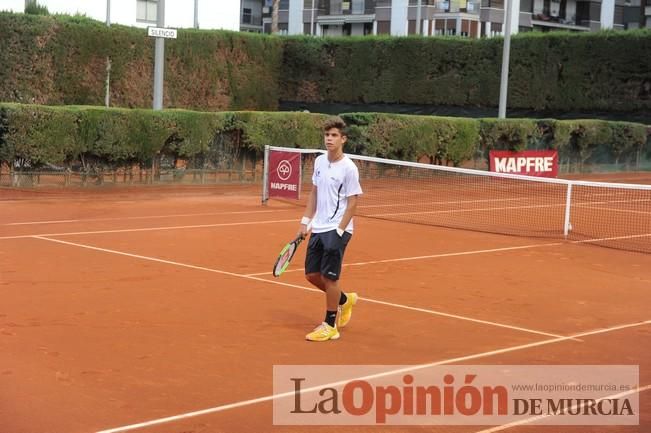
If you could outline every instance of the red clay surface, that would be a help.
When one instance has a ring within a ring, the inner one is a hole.
[[[272,395],[273,364],[420,364],[466,357],[465,364],[555,365],[560,364],[639,364],[641,386],[651,385],[651,256],[544,239],[503,236],[360,218],[347,254],[342,286],[357,291],[363,297],[340,341],[318,344],[304,342],[304,334],[323,319],[323,295],[309,290],[301,271],[305,250],[302,246],[290,269],[279,280],[271,277],[271,266],[282,245],[294,236],[301,210],[276,201],[261,207],[257,188],[152,189],[113,189],[95,195],[88,192],[5,196],[0,201],[0,383],[0,433],[94,432]],[[293,427],[272,425],[272,402],[264,402],[130,431],[147,432],[332,432],[333,427]],[[592,427],[523,426],[504,430],[519,433],[651,432],[651,392],[642,391],[640,426]],[[490,427],[397,427],[357,426],[336,429],[360,432],[479,432]],[[582,342],[557,338],[636,322],[632,327],[582,337]],[[516,347],[556,339],[545,346]],[[498,355],[486,352],[514,348]]]

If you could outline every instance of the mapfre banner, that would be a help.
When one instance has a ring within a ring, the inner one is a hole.
[[[300,169],[301,154],[293,152],[271,151],[269,155],[269,182],[268,189],[270,197],[277,197],[295,199],[299,199]]]
[[[542,177],[556,177],[558,173],[558,152],[555,150],[529,150],[520,152],[508,151],[490,151],[489,155],[490,163],[490,170],[494,172],[526,175]]]

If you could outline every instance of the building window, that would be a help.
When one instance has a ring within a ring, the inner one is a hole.
[[[248,8],[243,8],[242,19],[242,23],[247,24],[251,24],[252,22],[252,9]]]
[[[157,23],[157,10],[158,0],[137,0],[137,21],[140,22],[153,23]]]
[[[390,21],[378,21],[377,24],[377,32],[379,35],[386,34],[390,34]]]

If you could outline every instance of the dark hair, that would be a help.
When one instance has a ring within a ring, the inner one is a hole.
[[[331,129],[338,129],[343,136],[348,136],[347,126],[345,122],[339,117],[335,117],[328,120],[324,123],[323,130],[327,131]]]

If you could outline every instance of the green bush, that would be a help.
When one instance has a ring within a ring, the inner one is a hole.
[[[232,168],[241,160],[260,160],[265,145],[307,148],[322,148],[322,126],[327,116],[307,113],[241,112],[196,112],[181,110],[154,111],[71,106],[58,107],[12,104],[0,104],[0,162],[19,170],[55,166],[63,166],[84,171],[93,171],[138,165],[148,167],[165,157],[171,160],[187,160],[189,168]],[[425,160],[433,163],[458,166],[476,160],[487,160],[489,150],[558,149],[562,164],[572,170],[584,170],[596,165],[608,164],[623,169],[639,168],[651,155],[646,126],[640,124],[589,120],[468,119],[421,116],[391,115],[375,113],[352,113],[341,115],[349,126],[349,139],[345,150],[350,153],[401,160]]]
[[[489,39],[384,37],[320,38],[290,37],[285,42],[281,99],[288,101],[358,103],[400,103],[486,107],[496,107],[498,102],[502,47],[502,38]],[[522,109],[571,111],[582,110],[622,111],[651,110],[651,30],[621,31],[580,33],[556,32],[545,33],[533,32],[517,34],[512,40],[508,99],[509,107]]]
[[[110,64],[110,101],[113,106],[131,108],[150,108],[152,103],[154,40],[148,37],[145,29],[115,25],[107,27],[104,23],[81,16],[39,16],[0,12],[0,87],[0,101],[54,105],[104,105],[107,71]],[[250,109],[273,110],[277,108],[279,96],[278,85],[282,59],[282,44],[280,39],[238,32],[181,29],[177,40],[166,40],[165,87],[164,106],[205,110],[239,110]]]

